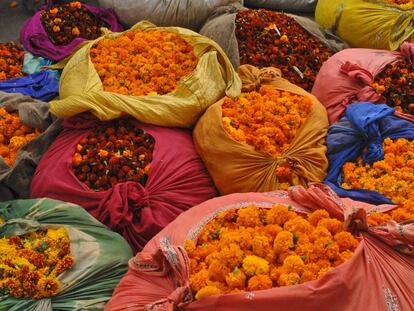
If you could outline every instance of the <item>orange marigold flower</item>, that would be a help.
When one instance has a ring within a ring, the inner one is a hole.
[[[287,286],[299,284],[300,280],[300,278],[299,274],[295,273],[285,273],[281,275],[280,275],[278,284],[280,285],[278,286]]]
[[[59,32],[60,31],[60,27],[56,25],[54,26],[52,27],[54,28],[52,28],[54,32]]]
[[[242,269],[240,269],[236,267],[233,271],[226,275],[225,279],[226,281],[227,286],[231,289],[245,289],[246,277],[246,276]]]
[[[252,245],[252,250],[254,254],[260,257],[264,257],[272,251],[272,248],[269,240],[266,236],[260,235],[258,235],[253,238]]]
[[[289,256],[284,260],[283,264],[283,268],[286,273],[292,273],[292,272],[296,273],[300,275],[301,274],[305,267],[305,265],[301,258],[299,256],[291,255],[293,256]]]
[[[207,269],[203,269],[198,272],[197,273],[190,276],[189,281],[191,289],[195,292],[199,291],[202,288],[206,286],[209,279],[209,273]]]
[[[318,226],[326,228],[331,234],[335,234],[343,230],[344,228],[344,226],[342,222],[336,219],[323,219],[318,222]]]
[[[273,248],[276,254],[280,254],[286,252],[290,249],[294,247],[293,233],[287,231],[283,231],[279,233],[274,241]]]
[[[321,219],[327,218],[331,218],[330,217],[327,211],[322,209],[319,209],[309,214],[307,218],[309,222],[310,222],[312,226],[317,227],[318,223]]]
[[[196,300],[200,300],[200,299],[215,295],[217,295],[221,294],[221,290],[214,286],[206,286],[199,290],[195,296]]]
[[[284,230],[287,231],[294,233],[303,234],[309,234],[311,233],[313,229],[311,225],[306,219],[297,217],[293,219],[288,221],[284,224]]]
[[[268,275],[256,275],[249,279],[248,284],[248,290],[252,291],[269,289],[272,288],[273,283],[272,282],[272,281]]]
[[[251,276],[255,275],[266,274],[269,272],[269,263],[264,259],[257,256],[251,255],[244,257],[243,264],[243,268],[246,274],[247,275]]]
[[[266,216],[266,222],[269,224],[276,224],[280,226],[283,226],[285,222],[292,219],[296,217],[297,215],[294,211],[290,211],[288,207],[284,205],[276,205],[267,211]]]
[[[260,217],[259,209],[256,206],[252,205],[245,208],[241,209],[238,210],[238,216],[237,223],[240,225],[248,227],[254,227],[262,224]]]
[[[358,240],[355,239],[351,233],[344,231],[337,233],[334,237],[334,241],[336,242],[339,247],[339,251],[342,252],[346,250],[348,250],[355,251],[355,250],[358,245]]]

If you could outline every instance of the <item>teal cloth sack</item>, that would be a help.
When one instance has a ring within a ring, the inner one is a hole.
[[[121,236],[111,231],[105,226],[96,220],[83,209],[77,205],[49,199],[16,200],[0,203],[0,217],[6,222],[0,226],[0,238],[23,234],[37,230],[43,227],[66,227],[71,243],[71,252],[75,260],[74,266],[57,277],[61,284],[61,290],[55,297],[37,300],[33,299],[18,299],[7,296],[0,297],[0,311],[48,311],[57,310],[61,311],[78,310],[103,310],[114,289],[128,269],[128,261],[133,255],[129,246]]]

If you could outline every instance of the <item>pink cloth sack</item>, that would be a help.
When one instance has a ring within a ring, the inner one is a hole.
[[[215,196],[216,191],[204,166],[194,148],[191,136],[186,130],[165,128],[137,123],[142,129],[150,134],[155,140],[151,169],[145,188],[136,182],[126,182],[117,184],[114,188],[105,191],[97,192],[91,190],[74,175],[72,168],[72,157],[79,140],[87,136],[100,121],[90,115],[82,115],[65,121],[64,129],[42,158],[36,170],[31,186],[31,198],[37,198],[46,197],[77,204],[83,207],[95,218],[123,236],[129,243],[132,249],[136,252],[142,248],[151,238],[182,212]]]
[[[411,253],[414,240],[414,223],[402,224],[390,223],[388,227],[367,229],[366,214],[375,209],[379,212],[395,208],[390,205],[374,206],[364,203],[338,198],[330,189],[323,185],[311,185],[307,191],[301,186],[291,187],[289,192],[250,193],[234,194],[210,200],[197,206],[182,214],[149,242],[143,250],[130,260],[128,272],[119,284],[106,308],[109,311],[127,310],[131,311],[146,310],[171,311],[175,310],[196,311],[229,311],[233,310],[242,311],[258,310],[262,311],[287,310],[325,311],[332,310],[376,311],[383,310],[393,310],[406,311],[411,310],[414,303],[414,288],[411,284],[410,276],[414,274],[414,258],[396,251],[376,238],[377,237],[407,253]],[[325,208],[331,215],[345,220],[347,227],[355,233],[359,233],[362,240],[352,258],[326,274],[321,279],[297,285],[243,293],[238,294],[213,296],[194,302],[188,282],[189,270],[188,258],[182,245],[185,239],[193,239],[197,236],[198,230],[221,211],[231,207],[241,208],[253,203],[262,207],[269,207],[273,204],[287,204],[293,206],[294,211],[306,213],[318,208]]]
[[[48,1],[48,4],[39,11],[32,17],[25,21],[20,32],[20,39],[25,49],[35,55],[44,57],[55,61],[59,61],[71,55],[78,45],[87,40],[83,38],[76,38],[67,45],[59,46],[54,45],[50,40],[41,22],[41,15],[43,11],[52,7],[52,1]],[[123,27],[118,21],[117,15],[113,9],[98,8],[82,4],[82,5],[95,16],[108,24],[109,28],[112,32],[118,32],[123,31]]]
[[[356,48],[343,50],[335,54],[323,64],[318,74],[313,87],[312,92],[327,109],[330,124],[336,123],[342,116],[345,111],[348,104],[356,102],[362,102],[383,103],[380,95],[376,93],[372,86],[375,78],[388,64],[392,64],[397,62],[404,57],[414,61],[414,43],[410,43],[404,42],[400,48],[400,52],[393,52],[384,50],[366,49]],[[414,121],[414,116],[408,114],[395,112],[395,114],[405,119]]]

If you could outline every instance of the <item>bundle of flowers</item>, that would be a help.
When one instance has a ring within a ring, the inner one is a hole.
[[[402,8],[405,9],[413,9],[414,7],[414,0],[386,0],[387,3],[397,5]]]
[[[344,225],[341,221],[331,218],[325,210],[317,210],[305,216],[291,210],[291,206],[281,205],[274,205],[271,209],[259,208],[253,204],[245,208],[231,209],[219,213],[216,217],[206,224],[197,237],[197,241],[186,240],[184,245],[190,259],[190,286],[197,300],[213,295],[235,293],[243,291],[252,291],[268,289],[274,287],[294,285],[321,278],[324,274],[352,257],[359,243],[349,232],[344,231]]]
[[[139,182],[144,186],[147,180],[150,169],[155,141],[153,137],[135,125],[128,118],[124,118],[108,122],[98,126],[93,132],[86,137],[81,139],[76,147],[76,151],[72,158],[72,165],[75,174],[78,179],[91,189],[97,191],[103,191],[115,186],[116,184],[127,181],[134,181]]]
[[[0,108],[0,156],[2,156],[5,162],[8,166],[12,166],[16,159],[18,151],[21,147],[35,138],[40,135],[40,129],[33,129],[21,123],[18,113],[8,113],[4,108]]]
[[[368,218],[369,224],[375,226],[384,224],[391,219],[400,222],[414,218],[414,177],[413,173],[414,165],[414,141],[403,138],[394,140],[387,138],[383,140],[384,159],[370,164],[364,163],[361,157],[355,162],[348,162],[343,165],[343,180],[342,187],[345,189],[363,189],[372,190],[380,193],[400,206],[396,209],[389,213],[371,213]]]
[[[66,45],[76,38],[80,37],[89,40],[97,39],[101,34],[100,27],[109,27],[106,23],[94,15],[79,2],[70,2],[72,3],[56,6],[42,12],[41,17],[40,16],[42,24],[51,42],[58,46]]]
[[[106,38],[96,43],[90,50],[91,59],[102,82],[105,91],[126,95],[140,96],[141,95],[163,95],[174,91],[180,79],[186,76],[196,68],[198,61],[192,46],[188,43],[180,36],[171,32],[164,32],[156,30],[147,31],[137,30],[128,32],[124,35],[117,38]]]
[[[0,43],[0,81],[5,80],[21,77],[24,75],[22,71],[24,56],[24,52],[23,48],[20,44],[12,42],[6,43]]]
[[[414,115],[414,67],[410,60],[404,58],[397,61],[399,62],[388,64],[375,78],[373,85],[372,85],[376,92],[381,95],[381,101],[385,102],[388,105],[395,108],[399,112]]]
[[[282,91],[267,85],[262,85],[258,91],[254,91],[247,93],[242,93],[238,99],[226,98],[223,103],[222,108],[222,118],[223,126],[227,133],[239,142],[248,144],[254,147],[256,151],[269,154],[275,158],[279,156],[290,147],[290,145],[312,109],[312,102],[309,97],[294,94],[286,91]],[[290,169],[288,165],[282,165],[277,168],[277,174],[282,184],[281,189],[287,189],[292,183]]]
[[[317,74],[322,65],[334,52],[333,48],[328,47],[321,41],[309,33],[291,17],[284,14],[265,10],[245,10],[237,12],[236,23],[236,35],[238,43],[240,58],[240,64],[250,64],[259,68],[273,66],[279,68],[282,72],[284,78],[308,91],[312,89]]]
[[[70,242],[67,231],[63,226],[57,229],[42,229],[19,236],[13,236],[0,239],[0,293],[3,295],[9,295],[16,298],[25,298],[40,299],[54,296],[59,293],[61,285],[57,277],[65,271],[71,268],[74,263],[74,258],[71,254],[70,246]]]

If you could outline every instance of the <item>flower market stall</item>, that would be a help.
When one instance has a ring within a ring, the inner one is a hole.
[[[0,1],[0,311],[256,311],[412,311],[414,307],[414,67],[413,0],[22,0]]]

